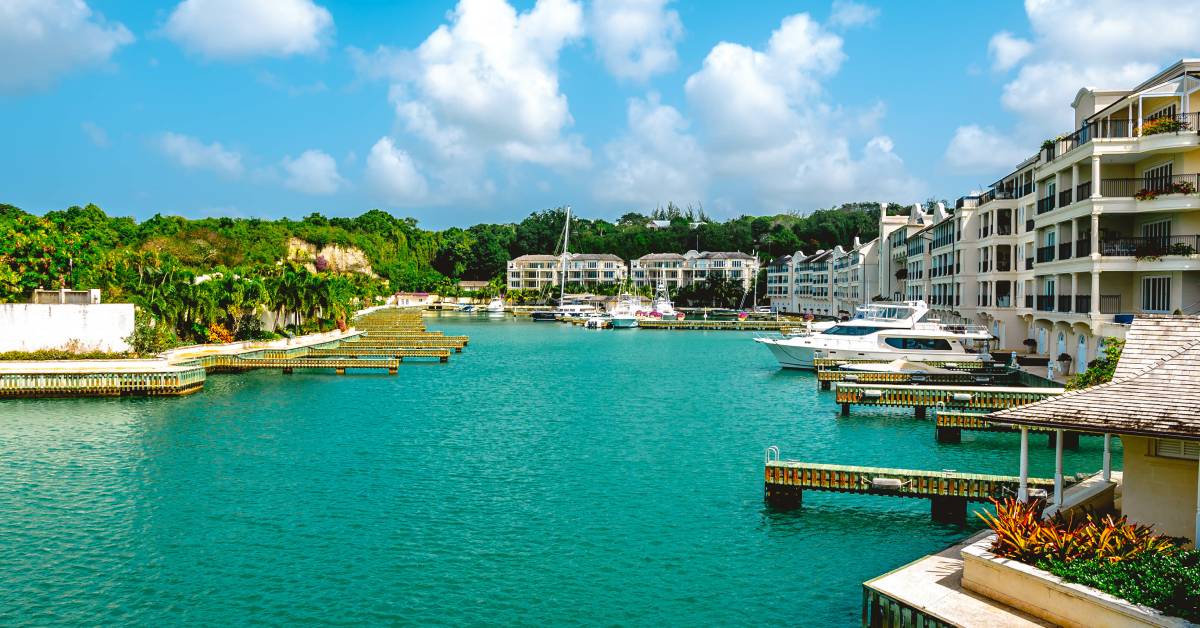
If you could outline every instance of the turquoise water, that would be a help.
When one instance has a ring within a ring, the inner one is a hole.
[[[762,504],[762,450],[776,443],[787,457],[824,462],[1016,474],[1016,436],[965,433],[960,445],[936,445],[931,425],[901,411],[862,411],[842,420],[830,393],[817,393],[812,374],[783,372],[749,334],[725,332],[591,331],[568,326],[448,315],[428,320],[431,328],[471,335],[471,345],[448,364],[404,364],[398,376],[261,373],[211,376],[204,393],[181,399],[0,401],[0,623],[159,624],[296,623],[738,625],[853,625],[860,621],[861,582],[952,543],[967,530],[931,523],[926,500],[811,493],[800,511],[773,513]],[[1092,470],[1100,465],[1100,439],[1084,438],[1080,452],[1067,452],[1067,471]],[[1054,453],[1038,437],[1031,441],[1033,474],[1049,476]]]

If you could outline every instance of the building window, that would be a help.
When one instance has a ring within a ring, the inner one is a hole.
[[[1151,276],[1142,278],[1142,310],[1148,312],[1169,312],[1171,286],[1169,276]]]
[[[1169,439],[1154,439],[1154,455],[1160,457],[1174,458],[1192,460],[1200,459],[1200,442]]]

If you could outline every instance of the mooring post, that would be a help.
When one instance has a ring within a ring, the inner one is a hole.
[[[967,507],[967,498],[952,496],[933,496],[931,500],[931,517],[935,522],[962,525],[966,523]]]
[[[291,367],[286,367],[282,369],[282,373],[288,375],[294,374],[293,373],[293,368]]]
[[[827,391],[831,389],[831,382],[827,381],[819,381],[818,383],[820,390]]]
[[[801,507],[803,492],[801,488],[781,485],[774,485],[767,483],[764,487],[765,498],[769,506],[778,510],[793,510]]]
[[[914,413],[915,418],[922,419],[926,418],[926,410],[927,410],[926,406],[915,406]]]
[[[850,416],[850,403],[842,403],[841,406],[841,416]]]
[[[953,427],[936,427],[936,442],[946,444],[957,444],[961,443],[961,428]]]
[[[340,368],[335,368],[335,373],[338,375],[343,375],[346,373],[346,369],[343,367],[338,367]]]

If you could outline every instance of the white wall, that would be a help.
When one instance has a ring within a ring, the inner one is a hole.
[[[125,340],[134,331],[134,304],[78,304],[0,304],[0,351],[31,351],[40,349],[61,348],[76,340],[82,349],[121,352],[130,350]]]

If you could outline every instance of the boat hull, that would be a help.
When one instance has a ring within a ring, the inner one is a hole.
[[[756,341],[767,346],[782,368],[810,370],[814,369],[813,362],[814,350],[810,347],[783,344],[772,339],[756,339]]]
[[[938,361],[965,362],[976,362],[985,359],[981,354],[946,352],[895,352],[845,349],[817,348],[786,343],[775,339],[762,338],[755,340],[768,347],[782,368],[792,369],[813,370],[815,357],[832,359],[855,360],[876,360],[886,362],[903,359],[915,362]]]
[[[638,325],[636,318],[613,318],[610,322],[610,326],[615,329],[626,328],[636,328]]]

